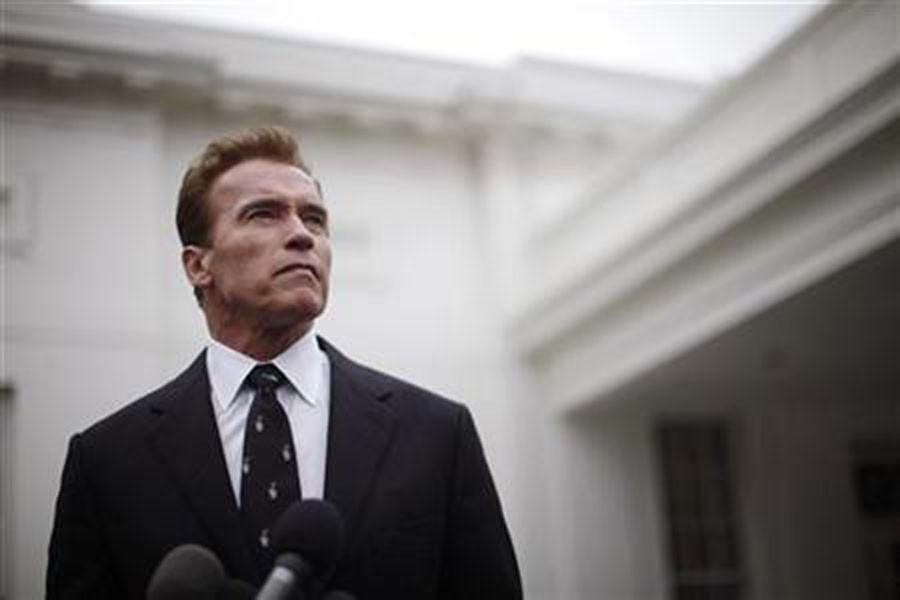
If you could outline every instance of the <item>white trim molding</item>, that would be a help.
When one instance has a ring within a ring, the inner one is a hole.
[[[731,83],[613,179],[599,185],[583,204],[526,242],[526,264],[544,277],[541,286],[521,287],[532,291],[509,324],[511,336],[550,389],[563,391],[553,398],[562,410],[600,403],[610,392],[822,278],[900,235],[900,65],[897,33],[900,8],[891,2],[832,5],[742,78]]]
[[[629,124],[658,126],[671,123],[696,104],[704,89],[695,83],[524,58],[502,67],[489,67],[261,35],[100,12],[81,5],[53,3],[14,3],[4,9],[4,47],[0,53],[1,73],[28,66],[51,77],[71,81],[99,77],[118,82],[124,90],[147,93],[176,102],[201,100],[227,111],[278,111],[295,120],[340,120],[364,128],[410,128],[421,133],[456,136],[482,132],[497,125],[532,128],[558,135],[613,135]]]

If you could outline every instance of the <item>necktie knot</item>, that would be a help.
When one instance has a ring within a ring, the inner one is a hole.
[[[271,392],[277,389],[286,383],[286,379],[282,372],[274,364],[268,363],[256,365],[247,377],[247,381],[253,389],[267,392]]]

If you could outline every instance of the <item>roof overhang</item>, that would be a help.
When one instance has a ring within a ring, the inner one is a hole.
[[[543,274],[540,287],[534,290],[510,323],[511,334],[562,411],[600,403],[615,390],[900,236],[900,40],[897,35],[900,8],[888,2],[832,5],[740,79],[728,85],[627,168],[594,189],[585,202],[525,244],[529,271]]]

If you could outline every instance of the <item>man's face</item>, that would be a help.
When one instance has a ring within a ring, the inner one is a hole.
[[[328,214],[314,180],[296,166],[260,159],[241,162],[218,177],[208,194],[207,208],[211,226],[209,247],[188,246],[183,253],[184,264],[192,283],[203,290],[205,308],[208,316],[214,315],[228,326],[273,327],[289,327],[310,322],[322,313],[327,301],[331,259]]]

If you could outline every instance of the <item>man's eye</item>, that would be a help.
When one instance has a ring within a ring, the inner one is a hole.
[[[248,214],[248,219],[270,219],[276,217],[275,211],[268,209],[252,209]]]
[[[326,219],[323,215],[315,213],[304,215],[303,219],[304,223],[309,226],[320,228],[320,229],[325,228],[326,224],[327,224]]]

